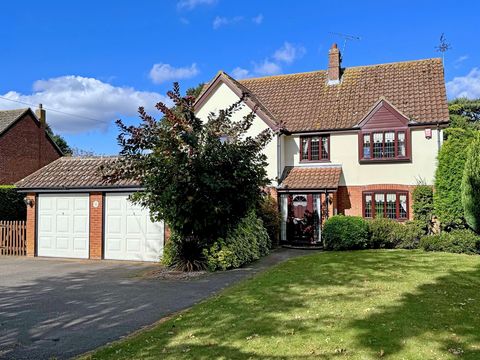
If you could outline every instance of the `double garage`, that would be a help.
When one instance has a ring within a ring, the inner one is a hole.
[[[133,191],[142,191],[135,183],[114,185],[106,183],[101,175],[97,173],[99,162],[110,162],[112,158],[61,158],[41,169],[18,183],[19,190],[26,193],[27,215],[27,254],[31,256],[59,257],[66,258],[144,261],[159,261],[162,255],[165,236],[164,222],[152,222],[148,210],[131,202],[129,198]],[[78,169],[83,169],[81,174]]]

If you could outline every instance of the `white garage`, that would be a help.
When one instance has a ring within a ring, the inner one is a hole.
[[[164,235],[164,227],[163,222],[154,223],[150,219],[148,210],[133,204],[128,199],[129,193],[106,193],[104,199],[105,203],[104,258],[107,259],[124,260],[147,261],[158,261],[163,253]]]
[[[38,194],[38,236],[37,252],[38,256],[62,257],[75,258],[89,258],[89,194]]]

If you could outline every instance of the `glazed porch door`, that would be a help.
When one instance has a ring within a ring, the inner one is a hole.
[[[321,241],[321,207],[320,194],[282,194],[280,198],[280,203],[282,219],[281,229],[282,231],[282,241],[293,243],[313,244]]]

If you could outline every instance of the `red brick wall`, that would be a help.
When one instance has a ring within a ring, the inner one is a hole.
[[[408,191],[409,218],[413,220],[412,197],[412,192],[415,187],[414,185],[388,184],[374,184],[376,185],[354,186],[339,186],[336,196],[337,208],[339,214],[355,216],[363,216],[363,205],[362,194],[364,191],[381,190],[395,190]]]
[[[45,134],[38,123],[34,120],[30,114],[27,114],[12,127],[5,132],[0,138],[0,184],[12,184],[60,157],[60,155],[54,146]]]
[[[35,256],[35,245],[36,239],[35,240],[36,231],[35,233],[36,225],[36,199],[35,194],[27,194],[27,198],[33,201],[33,206],[27,206],[26,232],[27,250],[27,257],[31,257]]]
[[[89,242],[89,259],[102,259],[103,239],[103,197],[102,193],[90,193],[90,209]],[[94,202],[98,202],[98,206],[94,207]]]

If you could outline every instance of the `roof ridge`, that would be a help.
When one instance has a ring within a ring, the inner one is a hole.
[[[327,72],[327,69],[319,69],[321,70],[316,70],[301,72],[292,73],[286,74],[282,74],[262,76],[249,78],[239,79],[240,80],[234,79],[243,85],[242,82],[246,81],[257,80],[268,80],[292,76]],[[379,66],[384,66],[398,64],[410,63],[430,61],[435,60],[440,61],[443,59],[436,57],[428,58],[412,60],[408,60],[400,61],[390,62],[375,64],[363,65],[351,66],[343,68],[343,70],[362,68],[367,68]]]

